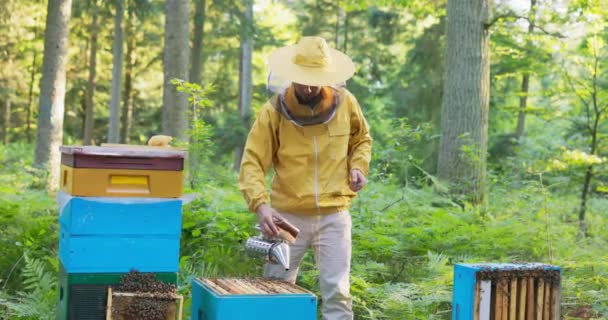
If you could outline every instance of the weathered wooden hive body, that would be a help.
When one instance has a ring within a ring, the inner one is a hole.
[[[185,152],[177,149],[133,146],[73,146],[61,148],[62,158],[61,192],[58,197],[60,237],[59,241],[60,275],[59,319],[94,320],[106,319],[108,288],[119,283],[121,277],[132,270],[156,274],[156,279],[166,283],[177,283],[182,216],[182,200],[176,198],[182,196],[182,174]]]
[[[454,269],[453,308],[453,320],[560,320],[560,294],[561,272],[559,267],[543,264],[531,263],[533,264],[457,264]]]
[[[304,289],[292,284],[283,281],[263,279],[221,278],[219,279],[194,279],[192,285],[192,320],[294,320],[317,320],[317,300],[315,295]]]

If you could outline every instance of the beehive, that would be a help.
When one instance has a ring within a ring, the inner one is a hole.
[[[59,295],[58,320],[76,319],[79,320],[106,320],[106,311],[108,287],[119,284],[121,277],[126,273],[67,273],[63,265],[60,265],[59,280]],[[177,284],[177,273],[155,273],[156,280],[167,283]]]
[[[119,145],[110,146],[64,146],[60,147],[61,155],[61,171],[60,188],[67,193],[78,196],[138,197],[151,197],[174,198],[182,196],[183,164],[186,152],[178,149],[171,148]]]
[[[181,217],[182,201],[175,199],[141,199],[72,197],[59,213],[60,232],[59,251],[60,259],[68,273],[127,272],[133,269],[143,272],[178,272],[181,229]]]
[[[535,264],[456,264],[454,270],[453,304],[452,311],[454,320],[560,320],[560,291],[561,275],[559,267],[543,264],[533,263]]]
[[[315,295],[308,291],[295,285],[280,280],[258,279],[219,278],[217,279],[194,279],[192,285],[192,320],[282,320],[286,319],[295,320],[317,320],[317,300]]]

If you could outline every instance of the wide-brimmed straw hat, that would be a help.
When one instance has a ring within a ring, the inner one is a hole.
[[[269,69],[272,74],[283,80],[306,85],[315,86],[329,86],[342,83],[353,76],[355,69],[352,60],[345,54],[337,50],[330,48],[325,40],[320,37],[302,37],[300,41],[296,44],[280,48],[274,51],[270,56],[268,62]]]

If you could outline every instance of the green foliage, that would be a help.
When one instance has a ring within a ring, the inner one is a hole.
[[[32,258],[25,254],[24,257],[24,266],[22,270],[23,283],[22,284],[22,291],[18,291],[15,295],[11,296],[0,289],[0,311],[4,308],[7,315],[18,319],[29,320],[47,320],[55,319],[55,311],[56,301],[58,297],[56,287],[57,287],[56,274],[48,271],[48,267],[44,261]]]

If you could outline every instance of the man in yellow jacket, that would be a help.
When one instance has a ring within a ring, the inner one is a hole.
[[[308,248],[312,247],[320,276],[323,319],[332,320],[353,319],[349,280],[351,253],[351,219],[348,211],[351,201],[365,185],[370,162],[372,140],[367,122],[355,97],[343,87],[337,86],[354,75],[354,65],[348,56],[328,46],[324,39],[319,37],[303,37],[297,44],[277,49],[269,58],[269,68],[272,75],[289,82],[288,86],[263,106],[249,134],[244,151],[239,180],[239,186],[251,211],[256,213],[263,233],[268,236],[275,236],[278,231],[274,222],[285,219],[300,229],[296,242],[291,245],[290,269],[286,271],[279,265],[268,264],[265,269],[265,276],[295,282],[299,265]],[[264,179],[272,166],[275,170],[269,197]]]

